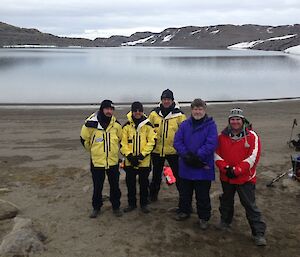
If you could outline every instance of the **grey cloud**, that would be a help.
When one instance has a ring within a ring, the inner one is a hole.
[[[104,29],[125,29],[139,27],[159,27],[163,28],[172,27],[177,27],[190,25],[201,26],[223,24],[239,24],[250,23],[270,25],[290,24],[297,23],[300,16],[300,1],[292,0],[281,1],[275,0],[260,1],[256,0],[245,2],[233,0],[196,1],[191,0],[183,1],[171,0],[165,1],[145,0],[138,2],[130,0],[101,1],[98,2],[89,0],[85,1],[73,0],[61,2],[62,1],[46,1],[30,0],[26,1],[16,0],[2,0],[0,12],[1,21],[7,22],[17,26],[26,27],[34,27],[46,32],[63,35],[80,34],[89,29],[99,30]]]

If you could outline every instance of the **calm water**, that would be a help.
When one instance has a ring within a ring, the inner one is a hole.
[[[206,100],[226,100],[295,97],[299,97],[300,65],[300,56],[287,55],[282,53],[257,51],[210,50],[180,49],[176,48],[128,48],[56,49],[0,49],[0,103],[83,103],[98,102],[105,98],[109,98],[117,102],[125,102],[134,100],[147,101],[158,101],[163,89],[169,88],[174,91],[175,98],[180,101],[190,101],[196,97],[200,97]]]

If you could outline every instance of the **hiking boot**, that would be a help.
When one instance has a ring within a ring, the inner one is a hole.
[[[123,214],[121,210],[119,209],[115,209],[114,211],[113,209],[113,214],[117,217],[121,217]]]
[[[266,246],[267,244],[265,237],[262,235],[258,235],[254,236],[255,245],[258,246]]]
[[[150,211],[148,207],[146,206],[142,206],[141,209],[142,212],[146,214],[150,213]]]
[[[172,207],[167,210],[167,211],[171,213],[175,213],[178,214],[180,213],[180,208],[178,207]]]
[[[183,221],[189,218],[190,216],[190,215],[186,213],[181,212],[177,214],[175,218],[175,220],[179,221]]]
[[[95,218],[100,214],[100,210],[96,210],[94,209],[89,216],[91,218]]]
[[[219,223],[219,224],[216,225],[216,227],[218,230],[222,230],[225,231],[230,229],[231,227],[231,225],[221,220]]]
[[[123,211],[126,213],[133,211],[135,208],[136,210],[136,206],[129,206],[131,205],[127,206],[126,209],[125,207]]]
[[[209,222],[203,219],[199,219],[199,223],[200,229],[204,230],[208,229],[209,224],[207,223]]]

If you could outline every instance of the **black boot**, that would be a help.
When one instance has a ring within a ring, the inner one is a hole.
[[[100,214],[100,210],[96,210],[94,209],[89,216],[91,218],[95,218]]]
[[[127,206],[126,209],[125,207],[123,211],[126,213],[129,212],[134,211],[132,210],[136,209],[136,206],[129,206],[131,205]]]

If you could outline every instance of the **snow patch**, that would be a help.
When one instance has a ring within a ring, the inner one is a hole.
[[[155,36],[152,36],[154,35],[150,36],[146,38],[140,39],[135,41],[123,43],[120,45],[125,46],[133,46],[135,45],[144,43]]]
[[[162,41],[162,42],[166,42],[171,40],[174,36],[175,35],[168,35],[164,37]]]
[[[267,41],[273,41],[286,39],[297,36],[297,34],[292,34],[294,35],[288,35],[279,37],[275,37],[264,40],[259,40],[247,42],[243,42],[232,45],[227,47],[229,49],[250,49],[254,47],[255,45],[260,44]]]
[[[201,29],[194,31],[189,34],[191,35],[201,32]]]
[[[279,37],[275,37],[265,40],[266,41],[281,40],[293,37],[297,36],[297,34],[292,34],[294,35],[288,35]]]
[[[55,48],[58,46],[52,45],[7,45],[3,46],[3,48]]]
[[[221,30],[218,30],[210,32],[210,34],[216,34]]]
[[[268,28],[267,29],[267,33],[273,33],[272,29],[274,28],[270,27]]]
[[[294,54],[300,55],[300,45],[292,47],[285,49],[287,50],[284,50],[285,53]]]

